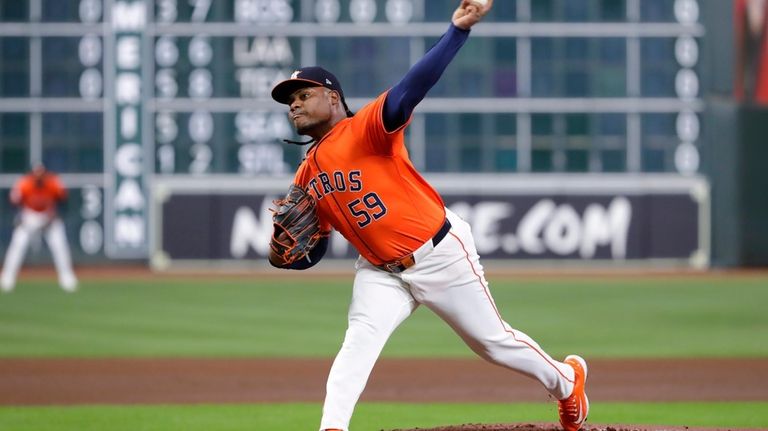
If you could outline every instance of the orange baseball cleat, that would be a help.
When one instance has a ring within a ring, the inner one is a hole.
[[[565,431],[578,431],[586,420],[589,410],[589,403],[585,389],[585,384],[587,376],[587,366],[585,360],[579,356],[575,355],[568,355],[563,362],[573,367],[575,372],[574,387],[570,396],[558,402],[560,422]]]

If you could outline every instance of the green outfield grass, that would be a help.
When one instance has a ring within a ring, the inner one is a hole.
[[[167,356],[224,357],[331,357],[336,353],[344,334],[351,278],[318,281],[308,277],[261,281],[254,279],[170,279],[165,277],[150,281],[83,281],[81,291],[73,295],[65,294],[51,282],[21,280],[15,292],[0,296],[0,357],[142,357]],[[762,341],[768,333],[768,276],[744,278],[603,279],[575,280],[490,279],[496,303],[510,325],[529,334],[556,358],[576,351],[588,357],[768,357],[768,343]],[[444,323],[426,309],[419,309],[394,335],[383,354],[390,357],[457,357],[473,355]]]
[[[311,404],[266,404],[260,405],[136,406],[0,408],[0,429],[7,431],[167,431],[172,430],[195,431],[242,431],[246,430],[269,431],[284,431],[315,430],[319,427],[320,406]],[[350,427],[356,431],[373,431],[470,423],[507,423],[556,422],[557,412],[554,404],[427,404],[413,405],[382,403],[363,403],[357,409]],[[651,404],[596,403],[592,407],[588,423],[599,424],[633,424],[704,427],[768,428],[768,403],[687,403]]]

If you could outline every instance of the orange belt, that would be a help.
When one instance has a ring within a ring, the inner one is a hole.
[[[416,263],[415,258],[413,253],[412,253],[398,260],[380,265],[376,265],[377,268],[392,273],[400,273],[411,267]],[[443,240],[443,239],[451,229],[451,224],[446,218],[444,223],[431,240],[434,248]]]

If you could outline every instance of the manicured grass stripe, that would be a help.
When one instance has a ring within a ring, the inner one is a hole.
[[[174,430],[197,431],[244,431],[249,430],[289,431],[318,429],[321,406],[314,404],[257,404],[259,405],[133,406],[42,407],[0,407],[0,429],[7,431],[161,431]],[[502,423],[557,422],[555,404],[419,404],[363,403],[358,406],[350,428],[356,431],[368,431],[469,423]],[[589,422],[596,424],[620,424],[747,428],[768,428],[768,403],[687,403],[655,404],[599,403],[592,407]]]
[[[308,278],[270,279],[176,279],[100,281],[83,279],[82,290],[73,295],[64,294],[51,281],[21,281],[13,293],[0,296],[0,357],[141,357],[164,356],[217,357],[333,357],[344,335],[351,279],[316,279]],[[685,278],[540,280],[490,279],[498,308],[509,324],[533,337],[555,358],[574,352],[590,358],[647,357],[768,357],[768,343],[757,343],[768,331],[768,314],[763,310],[768,301],[768,276],[749,278]],[[468,357],[474,355],[444,323],[423,306],[394,333],[382,355],[391,357]]]

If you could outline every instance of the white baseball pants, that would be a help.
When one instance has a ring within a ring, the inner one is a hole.
[[[39,231],[44,231],[44,236],[51,252],[61,288],[67,291],[74,291],[77,286],[77,280],[74,274],[64,226],[60,218],[56,217],[52,219],[49,214],[23,209],[21,215],[21,222],[14,230],[11,241],[7,250],[0,280],[0,290],[7,292],[14,288],[19,271],[31,239]]]
[[[363,258],[358,258],[345,339],[329,373],[320,429],[335,428],[347,430],[355,406],[366,384],[373,367],[386,342],[395,329],[422,304],[439,316],[458,334],[473,351],[486,360],[536,379],[557,399],[564,399],[572,392],[574,373],[571,367],[550,357],[527,335],[510,327],[502,318],[491,295],[474,243],[469,224],[447,209],[447,217],[453,226],[447,235],[435,248],[429,240],[415,252],[416,264],[399,274],[388,273],[375,267]]]

